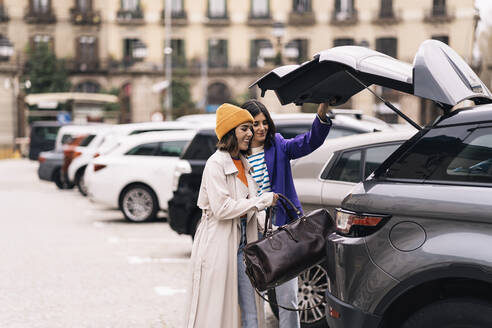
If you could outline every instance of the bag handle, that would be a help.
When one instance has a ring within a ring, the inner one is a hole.
[[[300,210],[295,206],[291,200],[290,200],[285,196],[283,194],[277,193],[279,200],[278,198],[279,203],[283,208],[291,220],[293,221],[300,218],[302,214]],[[274,206],[270,206],[267,212],[266,217],[265,225],[263,235],[266,236],[272,232],[273,232],[272,221]],[[294,211],[297,216],[298,217],[292,217],[290,211]],[[288,204],[289,206],[286,205]]]

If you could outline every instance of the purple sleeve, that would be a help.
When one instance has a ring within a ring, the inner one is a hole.
[[[322,145],[328,134],[330,130],[331,126],[331,121],[327,124],[320,123],[320,118],[316,117],[313,122],[311,130],[297,136],[291,139],[285,139],[278,134],[277,141],[280,141],[281,145],[289,159],[294,159],[302,157],[312,152]]]

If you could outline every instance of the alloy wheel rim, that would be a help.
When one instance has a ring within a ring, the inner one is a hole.
[[[324,295],[328,286],[327,273],[325,269],[320,265],[316,265],[300,274],[298,280],[298,307],[303,310],[300,314],[300,321],[306,323],[313,323],[323,319],[325,316],[325,310],[326,304],[324,300]],[[311,309],[307,308],[315,307]]]
[[[153,201],[152,197],[149,192],[141,188],[135,188],[125,194],[123,201],[123,208],[127,216],[133,221],[145,221],[149,217],[152,212],[153,208]]]

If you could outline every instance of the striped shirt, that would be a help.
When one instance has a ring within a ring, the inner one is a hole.
[[[264,147],[257,147],[252,149],[252,154],[247,157],[248,161],[253,168],[253,172],[252,176],[258,186],[258,190],[257,192],[258,196],[262,195],[263,193],[271,191],[271,186],[266,164],[265,159]]]

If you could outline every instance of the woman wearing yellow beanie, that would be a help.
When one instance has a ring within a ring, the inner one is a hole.
[[[249,148],[253,134],[252,129],[253,118],[249,112],[236,106],[227,103],[220,106],[217,110],[216,126],[215,131],[219,140],[217,145],[218,149],[207,161],[204,170],[197,203],[202,212],[202,216],[196,232],[191,256],[192,284],[188,296],[186,327],[216,327],[220,328],[265,327],[263,308],[263,304],[254,291],[244,272],[244,265],[242,259],[242,249],[246,243],[258,239],[257,220],[257,212],[275,204],[278,195],[270,192],[257,196],[257,186],[250,173],[251,167],[244,155]]]

